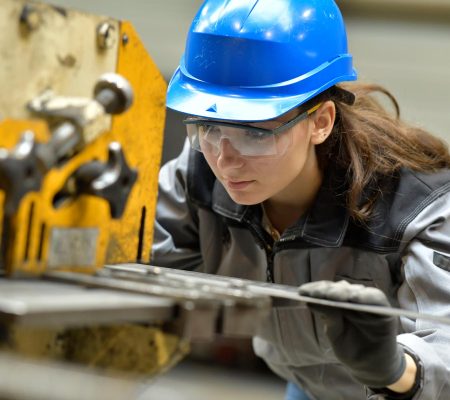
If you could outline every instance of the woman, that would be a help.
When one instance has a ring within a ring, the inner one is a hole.
[[[194,19],[187,40],[185,54],[169,85],[167,106],[189,115],[185,121],[189,139],[179,157],[162,167],[152,260],[153,264],[299,286],[302,295],[366,304],[393,305],[416,311],[449,314],[450,252],[449,237],[450,157],[444,142],[399,120],[397,101],[380,86],[342,82],[356,80],[341,14],[332,0],[259,0],[207,0]],[[449,399],[450,328],[421,320],[400,319],[315,306],[307,308],[275,308],[254,339],[254,349],[275,372],[290,382],[288,394],[316,399]],[[397,115],[390,115],[371,94],[382,93],[392,100]]]

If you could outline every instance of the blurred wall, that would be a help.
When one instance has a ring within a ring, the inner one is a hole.
[[[407,120],[424,127],[450,141],[450,111],[449,107],[450,71],[450,0],[338,0],[346,19],[350,50],[354,56],[354,62],[362,80],[379,83],[387,87],[399,100],[403,117]],[[185,36],[191,20],[202,1],[198,0],[57,0],[47,1],[54,4],[128,20],[132,22],[164,76],[169,79],[176,67],[183,51]],[[166,144],[164,149],[163,162],[177,155],[184,138],[184,128],[180,122],[181,116],[168,111],[166,127]]]

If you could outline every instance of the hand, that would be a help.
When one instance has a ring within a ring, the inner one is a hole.
[[[355,311],[307,303],[308,307],[315,313],[322,317],[326,327],[326,333],[336,356],[350,371],[355,378],[365,385],[374,388],[383,388],[397,381],[402,375],[406,367],[404,352],[402,347],[396,342],[397,328],[397,321],[396,317],[380,315],[366,312]],[[317,281],[300,286],[299,293],[305,296],[352,303],[389,306],[389,302],[383,292],[378,289],[355,284],[350,284],[345,281],[334,282],[328,281]]]

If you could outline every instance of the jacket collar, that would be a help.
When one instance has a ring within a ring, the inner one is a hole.
[[[331,164],[325,173],[325,177],[312,208],[298,220],[296,224],[285,231],[282,236],[281,240],[298,241],[304,241],[314,245],[326,247],[338,247],[342,244],[349,222],[349,215],[345,206],[345,195],[347,188],[345,181],[345,172]],[[191,194],[191,198],[199,205],[204,207],[208,205],[217,214],[240,223],[254,225],[261,225],[262,211],[260,205],[252,206],[241,205],[234,202],[228,194],[223,186],[217,179],[213,178],[212,172],[207,165],[201,154],[197,153],[203,160],[197,159],[190,167],[197,167],[192,170],[191,178],[205,176],[209,185],[209,190],[205,187],[200,191],[199,185],[195,185],[196,189]],[[198,198],[202,192],[203,200]],[[207,200],[203,196],[207,193]],[[202,171],[197,170],[201,166]],[[207,168],[208,172],[203,169]]]
[[[349,215],[345,207],[345,198],[344,193],[339,193],[339,184],[337,187],[335,179],[325,179],[323,184],[319,191],[313,206],[306,214],[299,219],[295,225],[287,229],[282,236],[282,238],[289,238],[289,240],[297,240],[301,239],[313,245],[329,247],[339,247],[342,243],[346,233],[349,221]],[[216,180],[214,186],[212,197],[212,208],[216,213],[241,223],[260,224],[262,214],[260,206],[245,206],[235,203],[230,197],[221,183]]]
[[[319,191],[311,209],[303,216],[299,220],[295,225],[285,231],[286,236],[300,237],[304,240],[315,245],[327,247],[337,247],[341,246],[345,236],[350,219],[349,214],[346,208],[345,189],[344,180],[334,172],[331,176],[326,174],[324,181]]]

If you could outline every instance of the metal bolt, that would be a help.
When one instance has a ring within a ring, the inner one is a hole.
[[[128,44],[129,40],[129,39],[128,35],[124,33],[122,36],[122,45],[125,46]]]
[[[94,88],[94,97],[105,109],[108,114],[119,114],[127,110],[133,102],[133,90],[129,82],[123,76],[113,73],[104,73],[99,79]]]
[[[97,44],[100,49],[109,49],[115,44],[116,38],[115,32],[116,30],[115,26],[109,22],[103,22],[97,26]]]
[[[24,27],[29,31],[32,31],[37,29],[41,23],[41,17],[39,12],[37,8],[32,6],[28,4],[26,4],[23,8],[20,14],[19,20],[20,24]]]

